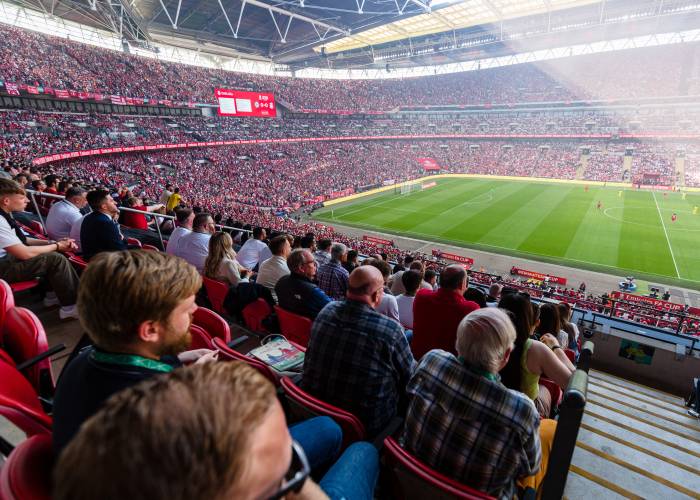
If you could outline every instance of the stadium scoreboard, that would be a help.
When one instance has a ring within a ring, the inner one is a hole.
[[[217,88],[215,91],[215,96],[218,101],[218,115],[222,116],[251,117],[276,117],[276,106],[273,93],[251,92]]]

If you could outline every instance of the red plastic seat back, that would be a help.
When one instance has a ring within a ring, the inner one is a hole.
[[[289,402],[293,413],[297,418],[306,419],[317,416],[329,416],[340,426],[343,432],[343,449],[354,442],[366,439],[366,431],[361,421],[353,414],[316,398],[304,391],[299,387],[288,377],[281,378],[281,385]]]
[[[36,234],[41,236],[45,236],[46,233],[43,225],[38,221],[31,220],[29,224],[30,229]]]
[[[0,346],[4,345],[3,344],[3,338],[2,325],[4,325],[4,320],[7,312],[10,308],[14,307],[14,295],[12,290],[9,284],[5,281],[0,279]]]
[[[160,251],[160,249],[155,246],[148,244],[143,244],[142,247],[143,250],[154,251]]]
[[[127,242],[128,245],[135,246],[139,248],[142,248],[142,244],[140,240],[137,239],[132,237],[128,237],[126,242]]]
[[[263,320],[267,318],[273,311],[269,304],[263,298],[258,298],[258,299],[250,303],[243,309],[242,313],[245,324],[249,329],[255,332],[268,332],[263,325]]]
[[[9,356],[3,354],[0,358],[0,402],[0,414],[11,422],[29,436],[42,433],[51,433],[52,419],[44,411],[38,399],[37,393],[24,376],[8,360]]]
[[[308,318],[288,311],[278,306],[274,306],[278,317],[281,331],[286,338],[295,342],[305,347],[308,345],[310,337],[312,325],[312,321]]]
[[[193,325],[196,325],[204,329],[208,333],[210,337],[217,337],[222,339],[226,343],[230,342],[231,336],[230,326],[225,319],[215,312],[203,307],[198,307],[193,316]]]
[[[544,377],[540,377],[539,381],[539,385],[543,386],[547,389],[551,396],[552,405],[552,409],[560,404],[562,400],[563,396],[563,392],[561,388],[552,380],[548,379]]]
[[[35,314],[26,308],[18,307],[12,307],[6,313],[3,327],[4,348],[14,361],[19,364],[48,350],[48,341],[42,324]],[[22,371],[37,392],[43,396],[52,397],[55,388],[50,358],[47,358]]]
[[[568,349],[564,349],[564,351],[569,360],[575,365],[576,361],[575,360],[576,354],[574,350],[570,349],[566,348]]]
[[[212,342],[212,338],[207,331],[198,325],[192,324],[190,328],[190,332],[192,337],[192,341],[189,347],[190,350],[201,349],[214,349]]]
[[[232,349],[224,342],[220,338],[216,337],[211,340],[215,349],[219,350],[219,360],[234,361],[241,361],[253,367],[269,380],[276,386],[279,386],[279,379],[275,374],[273,369],[263,362],[254,358],[247,356]]]
[[[32,279],[34,280],[29,280],[25,281],[10,283],[10,287],[13,293],[16,293],[33,288],[39,285],[39,281],[36,279]]]
[[[0,497],[4,500],[51,500],[51,477],[54,460],[51,435],[36,435],[22,442],[12,451],[0,472]]]
[[[207,294],[207,296],[212,305],[212,307],[218,314],[227,314],[223,305],[229,289],[228,284],[205,277],[203,277],[203,281]]]
[[[384,442],[384,459],[386,466],[383,470],[386,474],[388,486],[391,498],[400,498],[404,500],[421,500],[425,499],[436,500],[468,499],[481,500],[494,498],[477,490],[453,480],[434,470],[403,449],[392,437],[387,437]]]

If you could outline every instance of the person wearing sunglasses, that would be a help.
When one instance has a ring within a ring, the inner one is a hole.
[[[82,426],[80,431],[62,453],[54,470],[54,490],[51,497],[57,500],[117,499],[180,500],[260,500],[281,498],[311,500],[350,498],[360,500],[372,500],[379,467],[377,450],[370,443],[358,442],[350,446],[317,484],[310,477],[310,466],[301,446],[291,438],[283,410],[272,384],[254,369],[243,363],[222,362],[192,366],[146,380],[110,398],[102,408]]]

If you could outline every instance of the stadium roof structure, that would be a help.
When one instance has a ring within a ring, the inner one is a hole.
[[[56,17],[112,32],[132,46],[148,50],[162,44],[229,57],[267,62],[292,71],[308,69],[382,69],[432,66],[514,54],[525,51],[619,38],[700,28],[700,0],[4,0]]]

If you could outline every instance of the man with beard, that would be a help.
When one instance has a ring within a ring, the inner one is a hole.
[[[97,411],[102,404],[110,395],[160,373],[167,373],[184,363],[214,360],[215,351],[204,350],[186,351],[191,342],[190,327],[193,313],[196,309],[195,296],[201,285],[201,279],[195,268],[187,264],[184,260],[158,252],[140,251],[105,252],[96,256],[82,275],[78,292],[78,310],[81,323],[94,345],[83,350],[63,371],[55,394],[53,435],[55,451],[59,452],[72,438],[84,421]]]
[[[109,397],[144,380],[170,372],[186,363],[201,363],[215,360],[216,352],[205,349],[186,351],[191,342],[190,328],[193,314],[196,309],[195,295],[201,286],[201,278],[194,267],[177,257],[158,252],[136,250],[102,253],[93,258],[81,278],[78,294],[78,311],[81,323],[94,345],[83,350],[64,370],[59,382],[54,401],[53,424],[53,443],[57,455],[73,438],[85,421],[100,409]],[[296,423],[289,428],[289,433],[302,447],[313,470],[321,470],[336,460],[342,444],[342,430],[330,417],[317,417]]]

